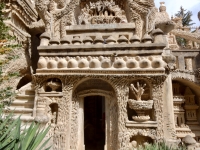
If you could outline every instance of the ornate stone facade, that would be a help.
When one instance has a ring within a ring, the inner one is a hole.
[[[23,16],[18,18],[29,35],[30,42],[28,57],[30,72],[32,76],[31,83],[21,79],[18,86],[16,99],[11,106],[16,115],[23,114],[21,118],[24,122],[35,121],[41,123],[44,127],[51,126],[47,137],[52,137],[50,143],[53,150],[83,150],[100,148],[106,150],[126,150],[165,140],[170,145],[175,145],[187,135],[192,136],[196,141],[200,140],[200,128],[199,92],[200,88],[199,57],[199,50],[180,50],[176,43],[175,34],[199,44],[199,38],[196,33],[186,33],[177,29],[179,23],[175,20],[171,20],[166,11],[166,7],[162,1],[158,12],[153,0],[127,0],[123,1],[117,0],[37,0],[33,1],[23,0],[11,8],[12,11],[25,5],[24,9],[19,14]],[[23,59],[20,63],[24,64]]]

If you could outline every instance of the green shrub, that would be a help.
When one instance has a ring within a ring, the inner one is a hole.
[[[22,127],[20,117],[14,120],[12,118],[12,114],[10,114],[4,118],[2,109],[0,111],[0,118],[1,122],[0,127],[0,150],[35,150],[39,148],[40,149],[44,148],[50,139],[50,138],[45,141],[43,142],[45,143],[41,143],[49,130],[49,127],[45,129],[40,129],[40,125],[33,122],[32,123],[31,125],[23,130],[22,131]],[[50,149],[50,147],[48,148],[46,148],[46,150]]]
[[[181,145],[182,146],[180,146],[176,148],[172,148],[166,145],[166,143],[162,142],[158,143],[156,143],[147,145],[143,147],[139,147],[139,150],[186,150],[186,147]]]

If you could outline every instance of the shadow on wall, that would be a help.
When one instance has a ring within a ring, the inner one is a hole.
[[[31,75],[24,75],[26,76],[22,77],[17,86],[17,91],[19,89],[25,85],[32,81],[32,79]]]

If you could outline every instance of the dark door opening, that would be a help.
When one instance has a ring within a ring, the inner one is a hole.
[[[99,96],[89,96],[84,98],[84,134],[85,150],[104,150],[105,140],[105,97]]]

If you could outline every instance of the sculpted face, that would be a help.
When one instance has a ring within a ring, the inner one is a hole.
[[[101,12],[102,6],[102,5],[101,1],[99,1],[96,3],[96,7],[99,13],[100,10]]]
[[[133,148],[136,148],[137,146],[137,142],[136,141],[132,141],[131,143]]]
[[[91,3],[90,1],[90,9],[95,9],[96,7],[95,3]]]

